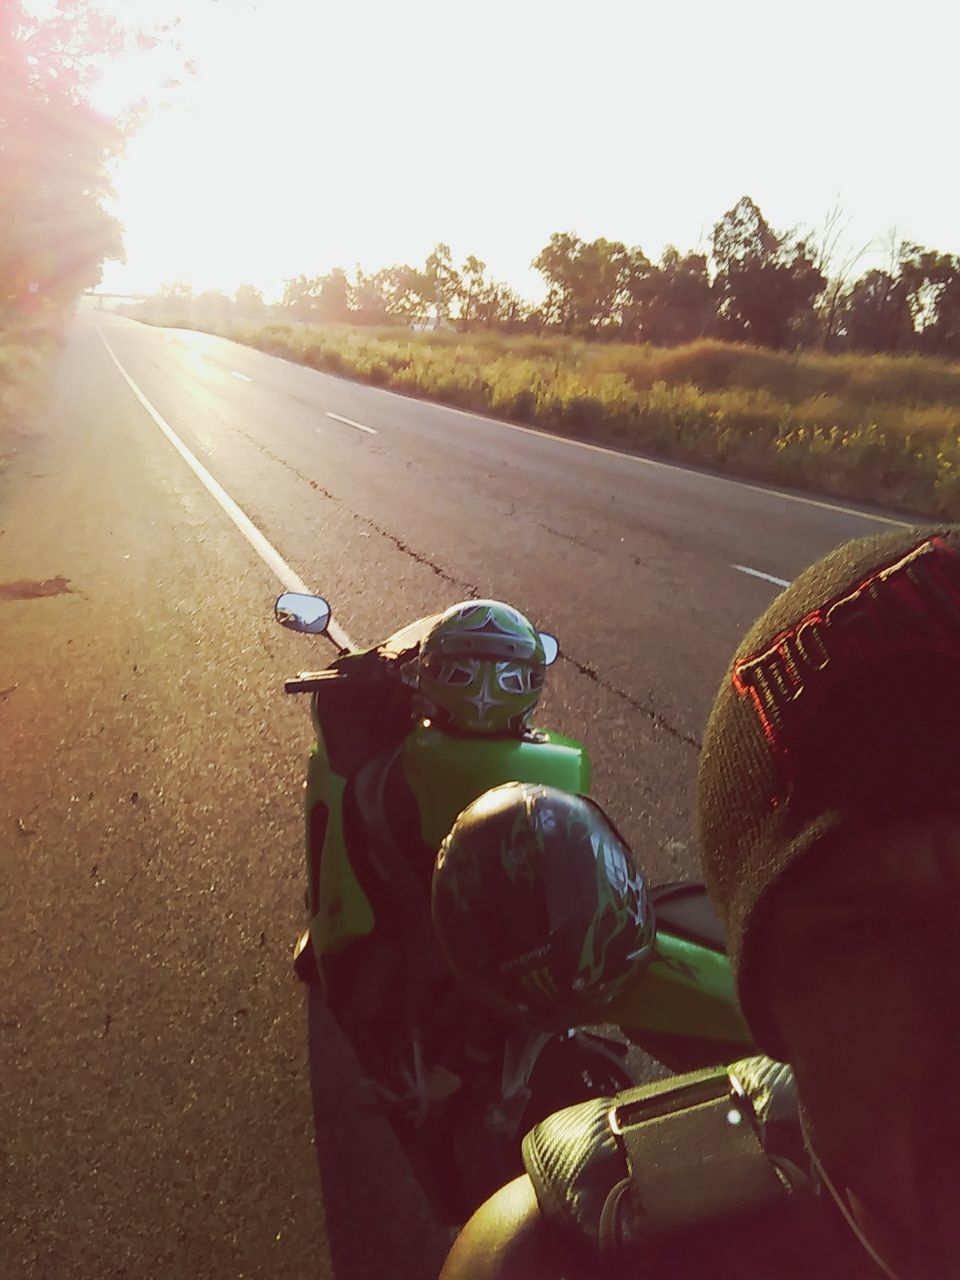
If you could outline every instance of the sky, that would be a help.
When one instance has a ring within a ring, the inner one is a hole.
[[[526,298],[542,298],[544,284],[529,264],[555,230],[625,241],[657,259],[666,245],[706,250],[711,227],[745,193],[753,197],[775,229],[818,230],[834,205],[844,210],[841,254],[873,244],[859,266],[880,265],[887,232],[941,251],[960,253],[960,182],[956,160],[958,7],[928,0],[895,5],[883,0],[808,0],[802,5],[753,0],[625,0],[404,0],[100,0],[132,21],[181,15],[181,55],[197,68],[178,89],[157,91],[170,69],[161,55],[132,59],[108,72],[93,93],[98,109],[115,112],[142,94],[158,104],[115,168],[116,214],[126,229],[127,264],[106,266],[103,287],[137,294],[177,280],[230,293],[243,282],[279,297],[284,277],[422,261],[438,241],[449,243],[458,262],[473,253]]]

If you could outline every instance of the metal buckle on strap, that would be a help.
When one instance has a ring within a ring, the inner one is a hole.
[[[679,1103],[685,1109],[731,1095],[732,1087],[746,1103],[746,1097],[739,1082],[725,1072],[719,1072],[702,1079],[687,1080],[681,1083],[669,1083],[654,1094],[645,1089],[645,1096],[625,1101],[612,1108],[608,1115],[611,1131],[619,1137],[625,1130],[638,1124],[676,1111]]]
[[[609,1125],[626,1159],[633,1231],[647,1237],[692,1228],[762,1210],[781,1200],[788,1191],[766,1152],[755,1123],[752,1106],[739,1081],[723,1072],[670,1084],[655,1094],[627,1100],[608,1113]]]

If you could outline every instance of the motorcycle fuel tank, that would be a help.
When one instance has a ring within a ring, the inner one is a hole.
[[[592,780],[588,751],[577,741],[552,732],[538,731],[524,738],[461,736],[442,731],[424,719],[410,733],[401,751],[403,774],[419,805],[422,838],[436,850],[462,810],[487,790],[507,782],[530,782],[556,787],[573,794],[587,794]]]

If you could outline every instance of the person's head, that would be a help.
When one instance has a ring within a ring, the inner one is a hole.
[[[698,803],[703,872],[727,930],[742,1010],[761,1047],[793,1066],[815,1154],[832,1180],[846,1193],[860,1225],[907,1274],[960,1275],[960,1103],[953,1091],[960,1060],[960,615],[960,525],[903,531],[848,543],[806,571],[784,591],[744,638],[713,707],[701,755]]]
[[[651,958],[655,931],[645,880],[622,836],[594,801],[546,785],[512,782],[488,790],[461,812],[439,850],[432,881],[432,916],[437,940],[452,971],[483,1005],[501,1017],[565,1027],[600,1020],[602,1009]]]
[[[547,663],[542,639],[527,618],[511,606],[492,600],[472,600],[450,607],[423,639],[419,658],[418,681],[425,708],[441,727],[477,734],[517,734],[525,729],[543,687]]]

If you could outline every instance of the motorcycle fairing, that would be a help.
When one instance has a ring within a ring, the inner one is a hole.
[[[343,829],[343,798],[346,780],[331,771],[323,753],[314,745],[309,754],[305,798],[308,893],[311,938],[316,956],[338,951],[352,941],[371,933],[374,926],[373,909],[354,872],[348,856]],[[326,821],[322,826],[322,847],[316,847],[313,837],[320,825],[314,822],[314,817],[321,805],[326,809]]]
[[[604,1020],[620,1025],[628,1036],[640,1043],[647,1032],[690,1036],[690,1027],[696,1027],[699,1038],[748,1045],[753,1042],[739,1012],[729,960],[724,954],[658,929],[653,957],[640,978],[623,992],[604,1011]]]
[[[592,774],[587,750],[577,741],[552,732],[539,732],[524,738],[459,736],[441,730],[421,720],[407,737],[399,753],[403,775],[418,804],[423,841],[437,850],[461,811],[490,788],[509,782],[531,782],[556,787],[574,794],[588,794]]]
[[[345,779],[353,775],[366,761],[392,743],[398,743],[407,731],[411,718],[412,691],[384,671],[385,662],[374,650],[358,657],[350,656],[356,666],[320,673],[316,678],[319,684],[311,698],[311,719],[318,741],[322,742],[330,769]]]

